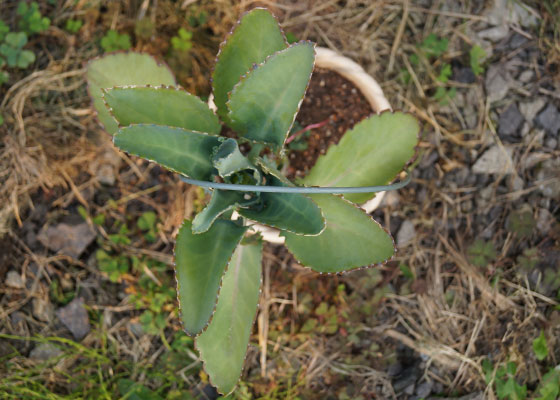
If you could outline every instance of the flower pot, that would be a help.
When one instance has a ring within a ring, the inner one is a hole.
[[[316,55],[315,66],[324,69],[334,71],[355,85],[370,105],[374,112],[380,112],[391,108],[379,84],[356,63],[348,58],[326,48],[316,47]],[[280,231],[260,224],[256,224],[252,226],[254,230],[260,232],[265,240],[271,243],[280,244],[284,244],[284,237],[280,236]],[[362,209],[369,213],[376,209],[383,199],[385,192],[380,192],[371,200],[361,205]],[[215,106],[211,96],[209,102],[209,106],[215,110]],[[237,213],[234,213],[232,218],[237,218]]]

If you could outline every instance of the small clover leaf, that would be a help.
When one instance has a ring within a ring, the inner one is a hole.
[[[178,35],[171,38],[171,44],[174,50],[185,52],[192,48],[192,44],[191,40],[192,38],[192,33],[188,31],[183,28],[179,28]]]
[[[120,34],[115,30],[109,30],[106,35],[102,38],[100,43],[102,48],[106,52],[111,52],[121,50],[126,50],[130,49],[131,45],[130,38],[128,34]]]

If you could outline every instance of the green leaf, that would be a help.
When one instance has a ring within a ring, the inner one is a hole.
[[[541,332],[538,338],[534,339],[532,343],[534,352],[535,352],[536,358],[540,361],[541,361],[547,358],[548,354],[548,350],[546,338],[544,334],[544,331],[541,330]]]
[[[560,370],[556,369],[558,368],[552,369],[543,376],[538,389],[538,393],[540,396],[535,400],[557,400],[560,394]]]
[[[129,379],[118,379],[117,386],[121,396],[126,396],[126,399],[131,400],[162,400],[162,398],[152,391],[140,383],[137,383]]]
[[[118,130],[118,126],[117,122],[110,114],[106,107],[102,98],[102,90],[116,86],[139,85],[143,86],[148,85],[156,86],[163,85],[168,85],[172,86],[176,85],[175,79],[170,71],[166,66],[158,64],[153,57],[146,54],[134,53],[120,53],[108,55],[94,60],[90,62],[87,68],[87,77],[89,93],[92,99],[100,121],[108,133],[115,134]]]
[[[155,228],[155,225],[157,220],[157,216],[155,212],[151,211],[146,211],[139,217],[137,223],[138,227],[142,230],[150,230]]]
[[[213,312],[224,271],[236,247],[247,229],[231,221],[223,220],[217,220],[207,232],[199,234],[193,234],[191,221],[185,220],[177,236],[175,251],[177,290],[183,325],[187,333],[191,335],[197,334],[205,329]]]
[[[199,213],[195,217],[193,220],[192,229],[193,233],[197,234],[205,232],[209,229],[217,218],[228,211],[236,209],[240,207],[246,207],[258,201],[258,197],[255,193],[220,190],[215,189],[212,193],[211,199],[207,206]]]
[[[405,165],[414,155],[420,128],[417,119],[409,114],[398,112],[385,112],[370,117],[355,125],[353,129],[345,133],[338,145],[331,146],[324,156],[319,157],[316,164],[302,182],[307,186],[363,186],[384,185],[388,183],[402,170]],[[361,203],[367,201],[375,195],[369,193],[362,194],[345,194],[345,198],[351,201]]]
[[[278,149],[282,147],[293,123],[311,76],[314,62],[314,45],[309,42],[300,42],[272,55],[245,76],[233,89],[228,102],[230,125],[240,136],[253,141],[269,144]]]
[[[478,76],[484,72],[484,69],[481,64],[486,57],[486,52],[478,45],[474,45],[469,52],[470,66],[474,74]]]
[[[293,193],[274,193],[262,192],[260,195],[260,202],[250,208],[238,210],[239,214],[245,217],[264,224],[301,235],[316,235],[323,231],[325,227],[325,222],[321,210],[314,201],[308,197],[301,194]],[[272,186],[285,186],[279,180],[271,176],[267,177]]]
[[[4,40],[5,43],[9,46],[15,49],[19,49],[26,45],[27,43],[27,36],[25,33],[21,32],[17,32],[17,33],[12,32],[7,34]]]
[[[100,44],[105,52],[111,52],[121,50],[127,50],[131,48],[130,36],[127,34],[120,34],[114,30],[109,30],[106,34],[101,40]]]
[[[238,172],[246,170],[252,170],[255,181],[260,184],[261,180],[261,176],[260,172],[240,151],[236,140],[229,138],[224,141],[217,150],[216,154],[213,157],[213,163],[222,178],[227,178]]]
[[[231,35],[223,44],[218,57],[212,77],[214,99],[218,112],[223,121],[227,122],[228,110],[226,106],[228,95],[243,75],[247,73],[254,65],[262,62],[270,55],[287,47],[284,38],[276,20],[268,11],[261,9],[254,9],[243,16]]]
[[[261,278],[262,243],[247,245],[239,245],[235,252],[224,276],[214,316],[207,329],[194,341],[204,363],[205,369],[209,376],[212,384],[223,394],[228,394],[233,390],[241,374],[252,326],[257,310]]]
[[[117,87],[105,90],[103,97],[114,116],[121,126],[126,126],[131,124],[148,123],[178,127],[190,130],[219,135],[221,130],[221,126],[217,117],[208,107],[206,103],[202,102],[199,98],[181,89],[173,87]]]
[[[391,258],[395,251],[393,241],[390,235],[384,231],[380,225],[361,209],[336,195],[309,195],[316,202],[323,212],[326,222],[326,229],[319,236],[302,236],[285,232],[281,234],[286,237],[286,246],[301,263],[319,272],[337,273],[356,268],[384,262]]]
[[[138,124],[123,128],[114,136],[114,145],[127,152],[158,163],[173,171],[178,172],[195,179],[204,180],[210,180],[214,168],[211,162],[211,157],[215,147],[219,146],[222,138],[179,128],[156,125],[148,125]]]
[[[0,40],[1,42],[4,38],[6,34],[10,32],[10,30],[9,26],[5,24],[1,19],[0,21]]]
[[[35,61],[35,55],[32,51],[26,50],[22,50],[17,59],[17,67],[21,69],[25,69],[26,68]]]

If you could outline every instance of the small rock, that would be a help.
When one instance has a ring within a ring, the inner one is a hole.
[[[509,34],[509,29],[507,25],[501,25],[483,30],[477,33],[478,37],[482,39],[487,39],[493,42],[497,42],[505,38]]]
[[[510,189],[513,191],[519,191],[523,189],[524,187],[524,180],[520,177],[516,175],[511,178],[509,182]]]
[[[82,298],[75,298],[66,306],[57,310],[56,315],[69,330],[71,332],[75,339],[80,340],[84,338],[90,331],[90,325],[88,315]]]
[[[560,114],[557,108],[552,104],[550,104],[537,116],[536,121],[537,123],[548,132],[554,135],[556,135],[560,129]]]
[[[498,65],[492,65],[488,70],[486,74],[485,83],[485,87],[487,95],[488,101],[491,102],[499,101],[505,97],[509,89],[512,84],[512,80],[510,75],[502,66]]]
[[[483,15],[487,17],[487,21],[492,25],[497,26],[508,24],[517,24],[527,28],[535,25],[538,21],[536,16],[538,13],[534,10],[525,4],[520,4],[520,1],[513,2],[508,0],[494,0],[491,7]]]
[[[528,39],[524,36],[516,32],[512,35],[512,36],[509,41],[509,48],[513,50],[516,50],[528,42]]]
[[[397,234],[397,242],[399,245],[403,245],[409,243],[416,235],[415,228],[413,222],[409,220],[405,220],[402,224]]]
[[[554,216],[546,209],[545,208],[541,208],[538,213],[537,220],[537,224],[536,226],[538,231],[543,235],[547,235],[550,230],[552,226],[552,221],[554,220]]]
[[[511,103],[500,115],[498,126],[498,132],[500,136],[514,136],[517,132],[524,120],[522,115],[517,107],[515,103]]]
[[[512,149],[507,147],[503,149],[495,145],[485,152],[482,155],[475,163],[472,168],[472,172],[479,174],[511,174],[513,170],[513,164],[511,159],[512,155]]]
[[[457,68],[453,70],[453,80],[457,81],[458,82],[470,84],[475,82],[476,80],[476,76],[470,67],[460,67],[462,68]]]
[[[416,395],[417,395],[422,398],[424,398],[428,396],[432,391],[433,386],[433,382],[431,381],[426,381],[417,386],[416,391]]]
[[[95,232],[91,229],[87,223],[84,222],[77,225],[70,225],[65,223],[61,223],[55,226],[43,227],[38,236],[38,240],[46,247],[54,251],[68,255],[77,259],[82,253],[96,237]]]
[[[556,148],[558,144],[558,142],[556,139],[552,138],[545,140],[545,146],[552,150]]]
[[[26,315],[19,311],[16,311],[10,315],[10,317],[12,325],[17,325],[21,322],[25,321]]]
[[[145,333],[144,331],[141,323],[137,323],[129,322],[128,325],[129,328],[132,333],[138,338],[142,337]]]
[[[54,345],[50,343],[42,343],[33,348],[30,353],[28,358],[38,361],[47,361],[59,357],[63,354],[63,351]]]
[[[5,282],[6,286],[17,289],[22,289],[26,286],[22,277],[18,272],[14,270],[11,270],[7,273]]]
[[[544,183],[539,185],[539,189],[542,194],[546,197],[552,199],[556,199],[560,198],[560,159],[548,159],[541,164],[541,167],[537,174],[537,181],[548,181],[548,183]]]
[[[533,80],[535,75],[533,71],[531,70],[525,70],[519,75],[518,80],[523,83],[527,83]]]
[[[32,312],[35,317],[40,320],[46,322],[50,321],[52,318],[54,309],[52,305],[46,297],[46,299],[40,298],[34,298],[32,302]]]
[[[537,98],[530,102],[526,102],[520,103],[519,107],[521,114],[525,117],[525,121],[532,122],[535,117],[539,111],[543,108],[546,102],[543,98]]]
[[[96,177],[98,181],[102,184],[110,186],[112,186],[115,184],[116,178],[114,170],[112,166],[107,164],[104,164],[99,166],[99,167],[96,171]]]
[[[409,385],[404,389],[404,393],[408,395],[413,395],[414,393],[415,387],[415,383],[413,383]]]

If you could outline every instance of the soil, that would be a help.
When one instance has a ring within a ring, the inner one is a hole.
[[[320,155],[325,154],[329,146],[338,143],[346,131],[350,129],[357,123],[374,112],[366,99],[354,84],[335,72],[317,67],[314,71],[301,108],[297,116],[296,121],[302,128],[328,120],[326,124],[318,128],[312,129],[310,135],[307,139],[307,148],[303,150],[290,150],[289,155],[289,165],[287,173],[289,178],[300,177],[304,176],[315,163]]]

